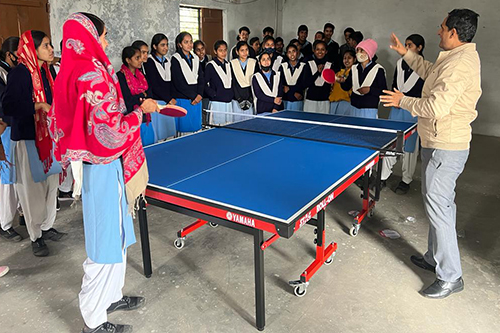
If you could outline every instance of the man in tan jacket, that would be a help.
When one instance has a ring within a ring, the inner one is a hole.
[[[380,97],[385,106],[399,107],[410,111],[413,116],[418,116],[418,131],[422,145],[422,192],[426,214],[430,222],[427,252],[422,256],[412,256],[411,261],[419,267],[435,272],[437,277],[434,283],[422,291],[423,295],[430,298],[444,298],[456,292],[462,291],[464,287],[456,231],[456,206],[454,202],[456,180],[462,172],[468,157],[471,138],[471,123],[477,117],[476,104],[481,94],[480,79],[480,61],[475,45],[472,41],[477,29],[478,14],[468,9],[455,9],[449,13],[442,23],[438,33],[441,40],[439,45],[442,50],[434,64],[425,60],[420,56],[406,49],[393,33],[391,49],[399,53],[408,64],[425,82],[421,98],[407,97],[397,90],[392,91],[384,91],[385,95]]]

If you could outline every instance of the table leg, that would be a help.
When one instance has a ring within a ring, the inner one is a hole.
[[[379,202],[381,190],[381,178],[382,170],[383,158],[387,158],[385,157],[381,157],[378,162],[377,165],[377,171],[375,187],[375,195],[374,200]]]
[[[144,275],[148,278],[150,278],[152,274],[152,268],[150,248],[148,227],[146,207],[146,203],[144,198],[140,198],[138,216],[139,214],[139,222],[141,243],[143,262]]]
[[[258,330],[260,331],[264,330],[265,324],[265,293],[264,270],[264,252],[261,248],[261,244],[263,243],[263,231],[256,229],[254,233],[254,258],[255,280],[255,287],[256,309],[256,325]]]

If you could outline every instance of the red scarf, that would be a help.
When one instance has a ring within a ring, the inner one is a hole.
[[[70,16],[63,26],[63,57],[54,90],[54,101],[50,115],[50,126],[56,146],[55,153],[56,158],[66,165],[71,161],[81,161],[96,164],[107,164],[121,157],[124,170],[124,176],[129,206],[145,190],[148,178],[147,167],[140,137],[140,126],[142,122],[142,113],[140,108],[125,116],[126,109],[118,80],[112,66],[101,45],[97,31],[92,22],[84,14],[76,13]]]
[[[122,64],[120,71],[124,74],[126,81],[132,95],[138,95],[140,94],[145,96],[144,94],[148,89],[148,85],[147,81],[145,77],[139,69],[136,69],[134,74],[126,65]],[[148,114],[145,114],[147,121],[148,124],[151,120],[151,116]],[[135,105],[134,109],[140,106],[139,105]]]
[[[41,72],[38,64],[38,60],[34,43],[32,37],[31,30],[25,32],[21,35],[18,50],[18,54],[19,62],[25,65],[30,72],[33,86],[33,102],[43,102],[47,103],[47,99],[45,94]],[[44,173],[48,172],[52,163],[52,158],[51,154],[52,148],[52,141],[49,134],[47,113],[40,109],[35,111],[35,131],[36,135],[35,139],[35,143],[38,152],[39,158],[43,165]],[[45,61],[42,66],[43,67],[50,86],[51,91],[53,91],[54,83],[47,64]]]

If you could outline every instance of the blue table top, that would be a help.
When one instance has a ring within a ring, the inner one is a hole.
[[[361,166],[376,156],[379,152],[371,149],[256,133],[226,128],[216,128],[144,148],[150,176],[149,186],[212,202],[253,214],[287,223],[292,222],[300,211],[325,195]],[[345,116],[342,121],[356,121]],[[316,119],[315,115],[305,114],[304,116]],[[387,126],[397,126],[395,122],[390,122]],[[405,123],[407,127],[413,124]]]

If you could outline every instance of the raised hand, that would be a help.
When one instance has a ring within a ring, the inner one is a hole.
[[[399,54],[402,56],[403,56],[406,54],[407,50],[394,33],[392,33],[391,36],[391,43],[390,48],[394,50]]]

